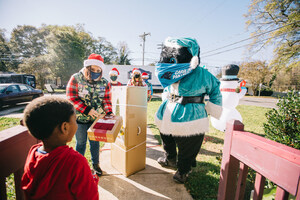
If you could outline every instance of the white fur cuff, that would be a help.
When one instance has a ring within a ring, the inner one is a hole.
[[[198,66],[199,62],[199,60],[198,56],[193,56],[190,63],[191,68],[194,69]]]
[[[206,105],[205,108],[208,114],[209,114],[214,117],[214,118],[219,119],[222,113],[222,106],[217,105],[209,101]]]
[[[164,119],[163,120],[159,120],[155,114],[155,122],[161,133],[166,134],[171,134],[175,136],[183,136],[183,137],[201,134],[209,131],[209,123],[208,118],[202,118],[200,119],[187,122],[172,122],[168,120]]]

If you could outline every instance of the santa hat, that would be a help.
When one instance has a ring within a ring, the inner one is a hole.
[[[142,73],[142,77],[143,79],[147,78],[148,80],[149,76],[146,72],[144,72]]]
[[[109,71],[109,75],[114,75],[119,76],[119,72],[117,68],[112,68],[110,72]]]
[[[102,71],[104,71],[105,67],[104,63],[104,59],[100,56],[101,55],[95,54],[94,53],[90,55],[87,60],[84,61],[84,67],[88,67],[89,66],[94,65],[98,66],[102,68]]]
[[[200,60],[199,56],[200,48],[196,40],[197,39],[189,38],[175,38],[167,37],[164,43],[165,46],[177,48],[183,47],[187,47],[188,50],[193,57],[192,58],[190,62],[190,65],[192,69],[194,69],[200,64]]]
[[[132,74],[137,73],[141,74],[141,72],[138,68],[135,68],[132,70]]]

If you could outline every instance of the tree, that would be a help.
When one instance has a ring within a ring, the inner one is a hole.
[[[98,37],[98,39],[95,39],[93,43],[93,45],[92,52],[90,53],[95,53],[100,55],[103,57],[105,65],[106,64],[112,64],[116,58],[117,54],[115,47],[113,47],[113,45],[104,38],[102,37]]]
[[[130,51],[126,42],[119,42],[117,50],[118,54],[117,58],[116,59],[116,64],[123,65],[130,65],[131,63],[130,64],[131,59],[129,59],[129,57]]]
[[[5,30],[4,29],[0,29],[0,71],[6,72],[7,70],[8,72],[8,68],[7,64],[10,59],[10,50],[5,39],[5,35],[4,34]]]
[[[300,89],[300,66],[296,67],[295,67],[289,70],[282,69],[276,73],[276,78],[273,83],[272,88],[273,89],[280,92],[290,90],[294,90],[299,91]]]
[[[9,45],[5,37],[5,29],[0,29],[0,71],[4,72],[11,71],[11,70],[14,71],[17,69],[17,64],[15,58],[15,57],[11,52]]]
[[[25,58],[23,63],[19,65],[19,72],[22,73],[32,74],[35,75],[37,84],[39,87],[43,89],[44,88],[45,80],[51,76],[51,71],[50,69],[51,63],[50,63],[47,55],[41,55],[41,56],[29,58]]]
[[[254,94],[255,95],[256,95],[260,84],[267,85],[269,85],[269,81],[270,81],[272,77],[272,73],[265,61],[256,61],[252,62],[245,62],[240,65],[240,70],[238,76],[244,79],[248,82],[249,82],[251,86],[249,87],[253,90]]]
[[[10,47],[13,54],[19,58],[21,64],[23,58],[37,57],[37,56],[41,55],[46,54],[46,46],[44,38],[46,33],[48,32],[42,31],[41,31],[37,28],[33,26],[26,26],[28,25],[20,26],[18,24],[17,28],[14,28],[11,34],[10,43]]]
[[[61,77],[62,82],[65,84],[69,79],[72,74],[77,72],[83,67],[83,63],[85,56],[86,58],[87,47],[83,41],[81,35],[77,32],[75,28],[70,26],[55,26],[51,28],[51,32],[46,38],[47,47],[49,52],[49,59],[51,62],[51,70],[55,77]]]
[[[253,0],[250,6],[247,14],[245,15],[248,20],[246,23],[248,27],[254,28],[252,35],[260,35],[254,38],[252,48],[250,49],[259,51],[263,46],[269,45],[273,45],[277,48],[274,49],[274,56],[272,62],[270,63],[276,70],[283,67],[288,68],[292,68],[300,65],[299,57],[300,51],[300,38],[299,34],[300,28],[300,5],[299,1],[295,0]]]

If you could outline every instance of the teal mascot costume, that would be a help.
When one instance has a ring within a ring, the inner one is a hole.
[[[169,38],[165,40],[161,53],[160,60],[157,64],[155,73],[164,88],[163,101],[158,110],[155,117],[155,122],[160,131],[161,136],[165,152],[165,156],[158,158],[158,163],[164,167],[177,167],[177,171],[173,178],[176,182],[185,183],[192,166],[196,166],[196,157],[200,150],[203,141],[204,135],[208,130],[209,126],[208,114],[218,119],[221,115],[222,111],[222,98],[220,90],[220,83],[218,79],[205,69],[199,66],[200,62],[200,49],[196,40],[191,38]],[[205,94],[209,96],[209,101],[205,103],[204,98]],[[176,148],[178,146],[178,153]]]

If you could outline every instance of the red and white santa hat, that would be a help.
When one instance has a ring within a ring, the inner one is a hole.
[[[148,79],[149,77],[149,75],[145,72],[142,73],[142,78],[144,79]]]
[[[84,61],[84,67],[89,67],[87,66],[95,65],[101,67],[102,71],[104,71],[105,67],[104,63],[104,59],[100,56],[101,55],[95,54],[94,53],[90,55],[87,60]]]
[[[119,72],[117,68],[112,68],[110,72],[109,71],[109,75],[114,75],[119,76]]]
[[[141,72],[138,68],[135,68],[132,70],[132,74],[137,73],[141,74]]]

